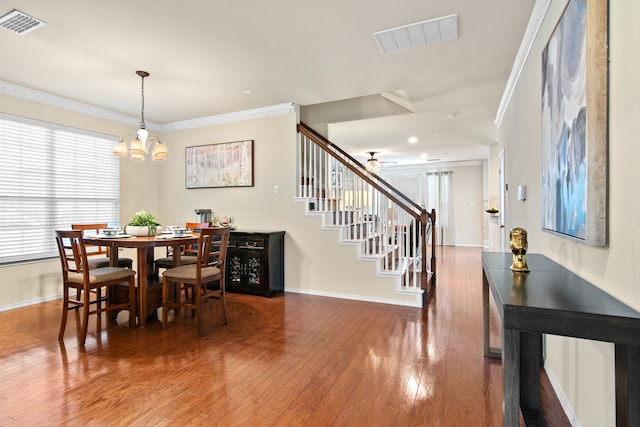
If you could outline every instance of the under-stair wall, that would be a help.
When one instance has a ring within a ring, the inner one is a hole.
[[[354,245],[357,249],[357,259],[375,262],[377,275],[396,278],[396,292],[403,294],[413,294],[426,306],[435,286],[435,248],[431,231],[435,218],[435,211],[428,213],[374,173],[370,171],[338,147],[308,127],[299,123],[298,182],[296,200],[306,204],[305,214],[320,216],[323,230],[335,230],[338,234],[340,243]]]

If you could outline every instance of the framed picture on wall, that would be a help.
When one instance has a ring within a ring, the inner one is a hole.
[[[229,187],[250,187],[254,185],[253,151],[253,140],[242,141],[186,147],[185,156],[185,180],[187,189]]]
[[[570,0],[565,9],[543,52],[542,59],[542,183],[541,187],[542,229],[595,246],[606,246],[607,240],[607,0]]]

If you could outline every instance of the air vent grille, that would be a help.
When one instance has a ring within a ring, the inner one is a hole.
[[[457,14],[447,16],[420,22],[399,27],[374,33],[373,36],[381,52],[385,54],[411,49],[430,44],[458,39],[457,20]]]
[[[15,9],[10,12],[0,17],[0,27],[19,34],[25,34],[46,25],[47,23]]]

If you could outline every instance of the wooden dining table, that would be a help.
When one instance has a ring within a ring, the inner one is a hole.
[[[198,242],[198,232],[181,237],[169,237],[165,235],[142,237],[133,236],[129,237],[120,236],[112,237],[97,235],[86,235],[83,240],[88,244],[109,247],[110,266],[118,266],[118,248],[135,248],[137,252],[137,302],[139,326],[145,326],[147,317],[150,313],[147,305],[148,289],[151,284],[158,284],[160,280],[154,266],[154,247],[173,247],[173,267],[181,265],[181,246]]]

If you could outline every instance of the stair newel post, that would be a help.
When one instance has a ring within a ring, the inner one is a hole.
[[[430,290],[428,286],[428,274],[426,262],[427,246],[427,234],[426,230],[427,224],[427,214],[426,209],[422,209],[420,215],[420,229],[421,237],[420,235],[421,247],[421,271],[420,275],[421,279],[421,288],[427,292]]]
[[[436,212],[433,208],[430,215],[431,223],[431,236],[432,242],[431,262],[432,284],[435,288],[436,282],[436,255],[435,257],[436,249],[436,240],[435,242],[436,236]]]

